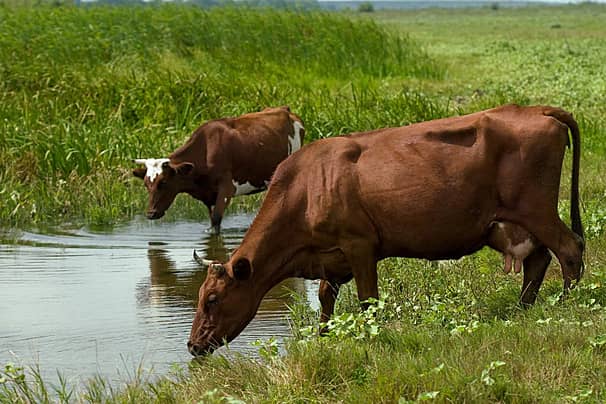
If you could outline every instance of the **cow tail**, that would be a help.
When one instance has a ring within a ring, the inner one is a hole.
[[[571,114],[563,110],[554,108],[545,112],[545,115],[551,116],[555,118],[559,121],[567,125],[570,130],[572,143],[572,151],[573,155],[571,181],[571,205],[570,210],[572,230],[584,241],[584,232],[581,219],[579,204],[579,181],[580,161],[581,145],[579,128],[577,123]]]

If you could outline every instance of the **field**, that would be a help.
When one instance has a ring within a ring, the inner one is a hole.
[[[568,298],[560,303],[561,279],[558,264],[552,264],[536,305],[525,311],[516,304],[522,277],[502,274],[501,257],[488,249],[461,260],[436,264],[416,260],[392,259],[380,263],[381,300],[372,305],[374,313],[359,313],[353,284],[342,291],[328,337],[316,337],[317,317],[303,302],[292,306],[294,337],[279,354],[274,340],[259,341],[260,360],[214,357],[153,381],[137,370],[118,386],[97,378],[82,386],[40,379],[34,368],[7,365],[0,370],[0,402],[204,402],[215,403],[254,402],[602,402],[606,400],[606,240],[606,139],[606,48],[605,7],[587,4],[561,7],[326,14],[224,8],[208,11],[177,5],[132,8],[0,7],[0,226],[23,228],[53,224],[108,224],[124,222],[145,211],[146,191],[130,174],[132,157],[162,157],[184,142],[192,130],[205,120],[288,103],[303,118],[311,140],[353,131],[397,125],[470,112],[510,102],[557,105],[573,112],[580,124],[583,146],[581,177],[582,214],[587,233],[586,276]],[[201,218],[205,209],[183,196],[166,218]],[[560,203],[562,217],[568,218],[570,156],[567,152]],[[237,202],[231,209],[255,209],[258,197]]]

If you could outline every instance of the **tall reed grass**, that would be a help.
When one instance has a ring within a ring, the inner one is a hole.
[[[67,218],[109,222],[126,218],[142,208],[145,198],[139,185],[134,191],[128,177],[129,159],[142,156],[165,156],[183,142],[192,130],[205,120],[244,113],[272,105],[288,104],[305,120],[309,139],[436,117],[445,113],[441,104],[407,88],[385,90],[384,80],[440,79],[444,70],[405,35],[394,34],[371,21],[354,21],[335,14],[225,8],[208,10],[186,5],[121,7],[22,7],[0,8],[0,172],[0,193],[7,202],[0,207],[0,224],[11,225]]]

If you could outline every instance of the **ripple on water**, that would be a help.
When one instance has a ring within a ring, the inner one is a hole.
[[[189,361],[186,344],[196,307],[198,290],[206,274],[192,258],[192,248],[203,251],[208,258],[224,261],[239,244],[252,219],[252,215],[236,215],[225,217],[222,237],[213,237],[205,232],[206,224],[191,222],[157,222],[138,220],[123,226],[99,230],[86,228],[39,232],[33,231],[0,235],[0,246],[0,363],[19,360],[27,364],[38,363],[44,373],[52,377],[56,369],[86,378],[98,373],[111,377],[116,375],[116,370],[133,370],[141,363],[160,372],[166,371],[171,363]],[[274,288],[263,301],[256,317],[240,336],[230,343],[229,350],[251,354],[257,350],[249,344],[258,338],[283,337],[290,335],[288,319],[286,289],[303,291],[315,300],[317,284],[288,279],[285,284]]]

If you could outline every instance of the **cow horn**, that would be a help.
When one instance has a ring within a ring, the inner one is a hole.
[[[193,252],[193,257],[197,263],[198,262],[201,265],[205,267],[209,267],[213,262],[213,261],[205,259],[201,257],[197,254],[195,248]]]
[[[132,159],[132,162],[138,164],[145,164],[147,160],[145,159]]]

